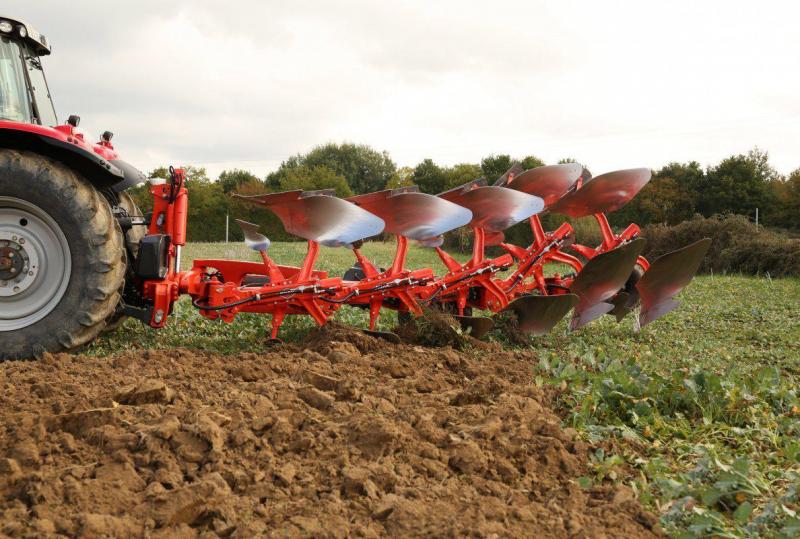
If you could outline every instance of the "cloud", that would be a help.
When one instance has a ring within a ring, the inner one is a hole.
[[[231,167],[248,168],[262,175],[288,156],[332,139],[362,142],[389,151],[400,165],[412,165],[427,156],[444,163],[477,160],[489,153],[537,154],[550,162],[567,155],[579,158],[597,171],[640,165],[657,167],[671,160],[695,159],[707,164],[757,145],[770,151],[774,163],[783,173],[800,165],[796,152],[800,114],[795,96],[800,88],[800,38],[793,27],[800,11],[793,3],[756,5],[738,0],[724,4],[681,1],[668,3],[503,1],[495,2],[297,2],[247,1],[224,3],[208,0],[161,2],[38,1],[6,0],[3,10],[32,22],[54,45],[54,54],[44,62],[60,116],[79,113],[87,133],[116,132],[115,144],[125,158],[145,169],[166,163],[206,165],[212,174]]]

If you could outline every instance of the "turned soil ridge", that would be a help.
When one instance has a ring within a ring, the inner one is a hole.
[[[349,537],[409,536],[540,537],[661,537],[656,517],[642,508],[628,488],[608,486],[581,489],[575,480],[586,474],[590,446],[576,439],[574,430],[562,429],[543,392],[532,384],[531,361],[525,354],[485,348],[462,350],[391,344],[336,325],[310,333],[303,346],[282,345],[265,354],[241,354],[231,357],[180,349],[129,352],[107,358],[46,354],[42,361],[0,363],[0,536],[227,537],[278,536]]]

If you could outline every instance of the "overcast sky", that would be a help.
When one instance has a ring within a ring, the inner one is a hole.
[[[768,151],[778,172],[787,173],[800,165],[800,2],[738,1],[464,1],[185,1],[3,0],[2,13],[25,19],[51,40],[54,54],[44,61],[60,120],[73,113],[82,116],[82,127],[92,138],[108,128],[122,157],[145,170],[167,163],[206,166],[213,178],[224,168],[246,168],[262,176],[290,155],[329,141],[352,141],[388,151],[399,166],[415,164],[427,156],[440,163],[476,162],[490,153],[535,154],[549,163],[570,155],[587,164],[594,173],[636,166],[658,167],[670,161],[698,160],[705,165],[756,146]]]

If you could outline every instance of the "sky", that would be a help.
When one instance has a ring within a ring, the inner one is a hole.
[[[769,152],[773,166],[783,174],[800,167],[800,2],[791,1],[495,1],[344,1],[70,0],[4,0],[0,14],[24,19],[48,37],[54,53],[43,61],[60,120],[73,113],[82,116],[81,128],[92,138],[109,129],[122,158],[146,171],[167,164],[205,166],[213,179],[224,169],[242,168],[263,176],[288,157],[327,142],[356,142],[388,151],[398,166],[413,166],[426,157],[445,165],[478,161],[489,154],[535,155],[549,163],[569,156],[587,165],[595,173],[640,166],[657,168],[669,162],[695,160],[710,166],[726,156],[758,147]]]

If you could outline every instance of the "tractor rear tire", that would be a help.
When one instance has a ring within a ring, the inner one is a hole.
[[[126,261],[123,235],[107,201],[87,180],[65,165],[35,153],[0,149],[0,359],[24,359],[40,357],[45,353],[71,350],[92,341],[101,331],[120,300],[119,292],[124,280]]]
[[[147,234],[147,226],[135,225],[125,232],[125,241],[129,250],[135,257],[138,256],[139,242]],[[119,199],[119,206],[125,210],[129,217],[134,217],[139,218],[144,217],[142,212],[133,199],[128,193],[122,192],[117,195]]]
[[[134,258],[138,256],[138,252],[140,240],[146,235],[147,230],[145,226],[138,225],[130,227],[125,233],[126,255],[126,279],[130,279],[133,274],[132,266],[133,262],[131,256]],[[129,217],[143,217],[143,214],[130,195],[124,192],[118,194],[119,206],[126,212]],[[109,333],[114,331],[120,327],[128,317],[121,312],[118,306],[108,319],[105,327],[102,333]],[[124,282],[120,293],[121,295],[124,290]]]

